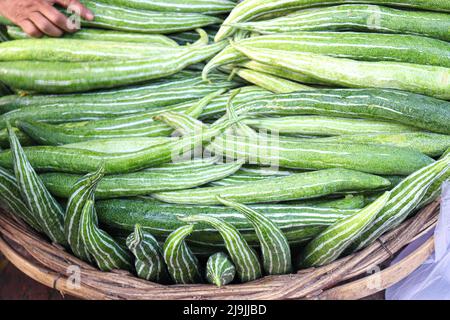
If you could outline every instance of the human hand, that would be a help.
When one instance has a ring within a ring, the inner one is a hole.
[[[53,4],[57,4],[78,14],[85,20],[93,20],[94,14],[84,6],[77,0],[0,0],[0,14],[15,24],[22,28],[24,32],[33,37],[42,37],[44,34],[53,37],[59,37],[65,32],[74,32],[78,30],[71,22],[69,18],[55,8]]]

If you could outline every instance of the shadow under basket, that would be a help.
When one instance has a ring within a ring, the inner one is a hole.
[[[235,284],[220,288],[210,285],[161,285],[140,279],[125,271],[102,272],[90,265],[76,258],[60,246],[53,244],[7,213],[0,211],[0,250],[9,261],[24,273],[38,282],[68,295],[84,299],[166,299],[220,300],[231,299],[235,300],[256,299],[360,299],[374,294],[400,281],[420,266],[434,251],[434,238],[432,237],[416,250],[394,265],[383,267],[404,247],[433,228],[437,221],[439,210],[439,201],[435,201],[422,210],[416,215],[395,229],[387,233],[370,246],[352,255],[344,257],[326,266],[301,270],[295,274],[278,276],[268,276],[255,281],[243,284]]]

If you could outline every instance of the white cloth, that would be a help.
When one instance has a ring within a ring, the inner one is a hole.
[[[394,264],[399,260],[406,256],[421,245],[434,234],[435,238],[435,251],[424,264],[403,280],[386,290],[386,300],[450,300],[450,182],[446,182],[443,187],[441,210],[439,220],[436,228],[411,244],[391,263]]]

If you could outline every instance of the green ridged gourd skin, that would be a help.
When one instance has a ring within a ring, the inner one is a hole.
[[[393,229],[406,219],[421,203],[423,199],[427,197],[427,192],[434,183],[447,174],[450,169],[450,154],[447,154],[438,161],[410,175],[394,188],[391,192],[391,196],[388,202],[368,228],[361,234],[352,246],[352,249],[357,250],[361,249],[372,243],[380,236],[386,232]]]
[[[17,216],[22,219],[37,231],[42,232],[42,229],[40,225],[38,220],[27,206],[22,199],[22,197],[15,177],[12,173],[7,170],[0,167],[0,193],[1,207],[6,210],[10,213]]]
[[[306,9],[277,18],[269,20],[239,23],[232,25],[235,27],[246,30],[263,34],[310,31],[355,31],[409,34],[421,35],[439,39],[446,41],[450,41],[450,22],[448,18],[448,14],[435,12],[402,10],[376,5],[349,4],[344,5]]]
[[[99,183],[95,192],[96,199],[105,199],[146,195],[159,191],[186,189],[197,187],[228,176],[238,170],[242,163],[237,162],[228,164],[210,165],[188,170],[184,169],[180,170],[175,170],[169,166],[166,170],[149,170],[126,174],[118,175],[110,175],[103,178]],[[79,175],[59,173],[49,173],[40,175],[46,186],[51,192],[59,197],[66,198],[70,195],[71,186],[81,177]]]
[[[430,10],[435,11],[450,12],[450,5],[447,1],[435,0],[428,1],[426,0],[365,0],[334,0],[330,1],[318,0],[290,0],[282,1],[260,0],[246,0],[236,6],[224,22],[221,28],[214,39],[219,42],[234,33],[233,27],[228,24],[249,21],[251,21],[267,14],[288,12],[292,10],[302,9],[312,7],[323,5],[354,3],[367,3],[383,5],[390,5],[409,8]]]
[[[286,93],[304,90],[308,90],[313,88],[291,81],[281,78],[262,72],[252,70],[248,69],[238,68],[232,69],[232,75],[236,74],[241,78],[249,82],[274,93]]]
[[[407,133],[416,132],[420,130],[413,127],[400,124],[394,122],[365,119],[359,119],[319,116],[308,116],[297,116],[270,118],[257,118],[245,119],[244,122],[255,129],[264,129],[278,132],[281,134],[293,134],[319,136],[336,136],[347,135],[370,134],[376,134]]]
[[[52,145],[69,144],[99,139],[142,137],[154,137],[169,136],[174,130],[168,125],[159,121],[156,117],[170,110],[188,114],[193,117],[199,117],[205,107],[210,101],[224,92],[224,88],[206,95],[200,100],[189,103],[171,106],[163,109],[150,110],[140,113],[104,120],[84,122],[76,124],[56,125],[33,121],[19,121],[17,124],[20,129],[39,143],[47,145]]]
[[[171,0],[167,1],[155,0],[104,0],[97,0],[97,2],[124,7],[147,10],[151,10],[165,12],[186,12],[210,14],[220,14],[227,13],[233,9],[235,5],[235,1],[221,0],[191,0],[187,1],[183,0]]]
[[[442,67],[450,67],[449,43],[439,40],[421,36],[399,34],[362,33],[352,32],[297,32],[269,35],[265,35],[230,41],[230,45],[223,50],[208,62],[203,71],[203,76],[206,80],[210,72],[219,67],[231,64],[245,64],[251,61],[270,66],[265,68],[272,70],[279,69],[274,74],[284,73],[286,78],[296,80],[295,75],[301,75],[300,82],[319,84],[333,84],[332,79],[325,79],[309,73],[272,62],[258,60],[238,50],[239,46],[253,49],[257,51],[276,51],[275,54],[284,55],[306,54],[323,55],[329,58],[341,58],[364,62],[382,62],[387,64],[391,62]],[[289,73],[282,72],[287,69]],[[317,65],[317,71],[321,69]]]
[[[229,258],[227,254],[221,252],[213,255],[208,258],[206,269],[206,278],[208,282],[217,286],[218,287],[222,287],[230,283],[234,280],[236,273],[236,269],[232,262]]]
[[[117,5],[100,3],[100,2],[81,0],[82,3],[95,14],[95,19],[91,21],[81,20],[81,26],[140,33],[159,34],[164,34],[185,31],[210,25],[221,22],[221,18],[195,13],[171,12],[167,12],[144,10],[140,10],[124,7]]]
[[[317,142],[321,142],[348,143],[356,143],[369,144],[388,145],[398,147],[413,149],[418,151],[431,157],[437,157],[442,155],[450,146],[450,136],[448,135],[439,134],[424,132],[413,132],[409,133],[385,134],[384,133],[374,134],[345,135],[328,138],[316,139]]]
[[[248,183],[242,185],[222,187],[210,187],[197,189],[168,192],[163,192],[151,195],[156,199],[164,202],[182,204],[192,204],[203,205],[220,204],[216,196],[226,197],[228,200],[248,204],[246,203],[274,202],[315,198],[322,196],[333,194],[337,192],[344,192],[382,189],[389,186],[390,182],[383,178],[377,176],[346,169],[328,169],[319,171],[296,174],[287,177],[283,177]]]
[[[319,89],[315,91],[308,91],[286,94],[279,94],[265,97],[235,106],[239,115],[246,114],[253,116],[280,116],[303,115],[315,115],[373,119],[380,119],[392,121],[437,133],[450,134],[450,102],[422,95],[387,89]]]
[[[289,274],[292,270],[291,252],[288,241],[283,233],[273,221],[272,221],[263,214],[252,209],[244,205],[218,197],[221,203],[234,209],[244,215],[253,225],[260,241],[263,260],[263,265],[265,273],[270,275]]]
[[[173,47],[157,45],[134,43],[75,39],[61,39],[45,38],[43,39],[28,39],[11,41],[0,44],[0,61],[4,62],[9,61],[37,61],[60,62],[84,62],[126,60],[143,60],[157,54],[172,54],[187,49],[184,47]]]
[[[87,261],[91,261],[91,257],[89,253],[88,249],[85,245],[81,236],[81,219],[84,207],[87,201],[89,200],[93,201],[96,188],[104,175],[102,166],[96,171],[88,174],[84,176],[78,177],[71,182],[68,186],[68,201],[66,207],[64,221],[64,232],[68,242],[74,254],[81,259]]]
[[[326,140],[289,138],[275,135],[270,131],[268,136],[260,134],[253,137],[243,137],[235,135],[224,135],[215,139],[207,148],[212,154],[234,159],[244,159],[249,163],[277,167],[312,170],[339,168],[355,170],[374,174],[387,175],[407,175],[433,162],[433,159],[414,149],[402,148],[388,144],[384,145],[348,142],[344,143],[335,142]]]
[[[303,73],[336,86],[355,88],[364,88],[369,87],[373,88],[402,90],[425,95],[441,99],[450,99],[450,68],[408,63],[397,63],[381,61],[372,62],[330,57],[326,55],[313,53],[298,53],[284,52],[277,50],[262,50],[233,43],[233,47],[251,59],[267,64],[272,64],[298,72]]]
[[[136,225],[133,233],[128,236],[126,242],[128,249],[133,253],[135,260],[135,267],[138,277],[150,281],[161,283],[167,282],[169,278],[164,260],[162,249],[158,242],[150,233],[143,231],[140,225]]]
[[[185,238],[191,234],[194,228],[194,225],[185,225],[172,232],[165,241],[163,251],[164,259],[171,277],[176,284],[189,284],[202,282],[202,276],[200,266],[197,258],[185,242]]]
[[[199,214],[194,216],[180,218],[183,222],[192,223],[206,223],[216,229],[222,236],[231,259],[235,266],[237,275],[241,282],[245,283],[259,278],[262,274],[261,266],[257,254],[248,244],[236,228],[230,224],[218,218],[215,218]]]
[[[85,62],[75,62],[71,63],[57,62],[27,61],[0,62],[0,80],[11,87],[27,91],[47,93],[66,93],[81,92],[99,89],[103,89],[134,84],[169,76],[183,70],[188,66],[204,60],[215,54],[223,48],[223,43],[204,46],[192,46],[176,53],[153,56],[144,60]]]
[[[80,220],[80,232],[82,241],[92,258],[96,263],[100,270],[105,271],[109,271],[121,269],[126,270],[131,270],[131,257],[128,251],[120,245],[107,233],[98,227],[94,204],[93,200],[87,200],[83,207]]]
[[[105,170],[105,174],[124,173],[132,172],[169,162],[173,159],[172,156],[178,152],[192,150],[193,147],[198,146],[216,136],[229,127],[230,123],[225,122],[216,125],[203,132],[153,146],[131,153],[122,154],[118,153],[111,154],[79,149],[49,146],[29,147],[24,150],[33,167],[37,170],[46,171],[55,171],[73,173],[86,173],[94,171],[103,163]],[[10,151],[0,152],[0,166],[8,167],[12,167],[12,156]]]
[[[168,37],[163,35],[151,34],[143,34],[110,30],[88,28],[84,28],[74,33],[66,33],[61,37],[65,39],[76,39],[102,41],[120,42],[133,43],[141,43],[153,45],[159,45],[173,47],[179,46],[176,42]],[[7,26],[7,32],[9,37],[15,40],[24,39],[29,39],[30,37],[18,27],[14,26]]]
[[[38,176],[36,172],[31,165],[12,128],[8,124],[8,130],[10,139],[11,151],[13,162],[13,166],[17,183],[24,202],[35,218],[41,227],[41,229],[52,241],[63,245],[67,245],[67,241],[64,232],[64,213],[61,206],[45,187],[42,181]]]
[[[26,121],[41,121],[51,123],[75,122],[115,118],[147,111],[156,111],[162,108],[190,101],[194,102],[208,94],[224,89],[234,88],[238,83],[228,81],[221,75],[212,75],[212,84],[205,83],[198,73],[183,71],[170,77],[140,85],[130,86],[122,88],[86,93],[59,95],[28,95],[24,96],[14,95],[5,96],[0,98],[0,108],[3,112],[0,118],[0,127],[4,126],[7,120],[12,124],[19,120]]]
[[[300,265],[305,268],[310,267],[317,267],[331,262],[338,258],[343,251],[350,245],[373,220],[386,204],[391,194],[387,192],[371,204],[350,217],[340,220],[328,228],[307,245],[302,254]]]

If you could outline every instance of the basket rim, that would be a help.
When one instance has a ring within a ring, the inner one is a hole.
[[[301,270],[295,274],[276,276],[269,276],[244,284],[235,284],[220,288],[207,284],[185,285],[162,285],[139,279],[127,271],[117,270],[110,272],[102,272],[77,258],[60,246],[51,243],[24,223],[7,213],[0,212],[0,250],[9,261],[25,274],[44,285],[56,289],[63,295],[67,294],[78,298],[100,300],[104,299],[189,300],[202,300],[257,299],[261,300],[284,299],[359,299],[379,292],[400,281],[420,266],[434,251],[434,241],[433,236],[416,250],[394,265],[383,268],[378,267],[391,258],[404,247],[433,228],[437,222],[439,203],[438,199],[423,209],[414,217],[406,221],[398,227],[382,236],[370,246],[354,254],[342,258],[330,264],[321,267]],[[79,274],[79,286],[73,286],[75,269]]]

